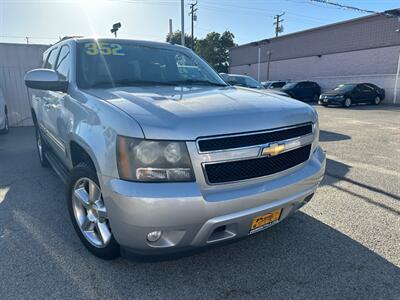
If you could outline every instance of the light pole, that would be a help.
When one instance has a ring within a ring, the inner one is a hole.
[[[185,46],[185,42],[184,27],[184,0],[181,0],[181,45],[184,46]]]
[[[269,49],[267,52],[267,81],[269,80],[270,68],[270,62],[271,52]]]
[[[259,45],[258,50],[258,71],[257,80],[260,81],[260,71],[261,55],[261,48]]]
[[[398,61],[397,70],[395,79],[394,94],[393,104],[396,104],[397,100],[397,96],[398,82],[400,70],[400,52],[399,50],[399,54]]]

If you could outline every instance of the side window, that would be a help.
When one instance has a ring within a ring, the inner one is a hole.
[[[303,82],[301,82],[297,84],[296,87],[297,88],[305,88],[306,86],[307,85]]]
[[[314,87],[314,83],[310,82],[305,82],[304,85],[305,83],[305,88],[306,88],[310,89]]]
[[[70,68],[70,57],[69,52],[70,54],[69,47],[65,45],[61,47],[60,53],[58,57],[57,64],[55,69],[63,80],[68,80]]]
[[[373,88],[368,85],[364,84],[363,87],[363,91],[366,92],[372,92],[373,90]]]
[[[47,58],[47,60],[43,68],[48,69],[52,69],[54,68],[57,57],[58,49],[56,48],[52,50],[51,51]]]

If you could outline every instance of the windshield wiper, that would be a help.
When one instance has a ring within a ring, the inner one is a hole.
[[[93,87],[97,87],[112,86],[112,87],[119,86],[143,86],[160,85],[173,86],[177,86],[177,84],[173,82],[152,81],[140,80],[120,80],[116,81],[102,81],[96,82],[90,86],[93,88]]]
[[[228,85],[226,84],[220,83],[207,80],[201,80],[187,79],[185,80],[173,81],[169,82],[172,83],[180,85],[201,85],[207,85],[218,86],[222,86],[224,87]]]

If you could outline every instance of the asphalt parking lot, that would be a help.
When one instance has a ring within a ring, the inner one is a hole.
[[[53,171],[41,168],[34,146],[33,128],[12,128],[9,135],[0,136],[0,299],[32,298],[37,299],[50,298],[178,298],[182,299],[215,298],[373,298],[400,299],[400,107],[376,106],[358,106],[350,109],[318,107],[320,122],[322,147],[328,152],[327,174],[314,199],[291,218],[268,230],[232,244],[208,250],[192,256],[161,262],[135,262],[123,258],[113,261],[103,261],[94,257],[82,246],[71,225],[65,203],[63,185]]]

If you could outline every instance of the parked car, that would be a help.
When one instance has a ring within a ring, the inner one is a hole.
[[[0,134],[3,134],[8,133],[9,129],[9,125],[8,112],[4,96],[1,89],[0,90]]]
[[[250,88],[259,89],[264,89],[263,85],[252,77],[245,75],[232,74],[228,74],[222,75],[220,74],[225,81],[227,83],[233,86],[237,86]]]
[[[66,203],[76,232],[86,248],[100,258],[111,259],[123,254],[159,255],[188,250],[239,238],[261,231],[288,217],[311,199],[323,176],[325,168],[325,155],[318,143],[319,138],[318,117],[314,108],[296,101],[289,101],[248,89],[241,89],[227,85],[213,69],[189,49],[172,44],[116,39],[71,38],[55,44],[44,53],[42,69],[32,70],[25,75],[25,84],[32,89],[31,109],[36,131],[36,143],[39,160],[44,167],[51,165],[66,184]],[[187,66],[196,66],[198,72],[187,72]]]
[[[270,94],[283,96],[291,98],[290,97],[290,95],[280,90],[274,89],[266,89],[262,91],[269,94]]]
[[[385,98],[385,90],[376,86],[376,85],[369,83],[362,83],[360,84],[355,83],[351,84],[341,84],[337,86],[334,90],[323,93],[320,97],[320,104],[326,106],[330,104],[342,105],[344,107],[349,107],[355,103],[369,103],[377,105]]]
[[[270,89],[278,89],[283,88],[283,86],[288,82],[284,81],[265,81],[260,83],[265,87],[263,88]]]
[[[317,102],[319,98],[321,92],[321,88],[320,87],[317,83],[310,81],[301,81],[299,82],[291,82],[286,84],[282,89],[282,91],[288,94],[293,98],[304,101],[308,102],[310,101]]]

